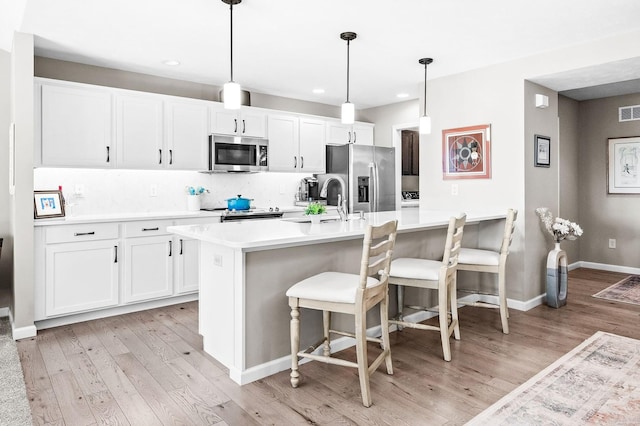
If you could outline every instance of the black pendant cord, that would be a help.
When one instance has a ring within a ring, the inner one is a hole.
[[[426,104],[427,102],[427,64],[425,61],[425,70],[424,89],[424,110],[423,115],[426,116],[427,114]]]
[[[350,69],[350,40],[347,40],[347,82],[346,99],[346,103],[349,103],[349,89]]]
[[[230,81],[233,82],[233,28],[233,2],[230,2]]]

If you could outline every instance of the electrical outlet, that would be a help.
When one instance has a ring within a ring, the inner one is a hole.
[[[458,184],[452,184],[451,187],[451,194],[455,196],[459,195],[458,194]]]
[[[214,266],[217,266],[222,267],[223,260],[222,255],[218,254],[214,254],[213,262]]]
[[[80,184],[76,184],[74,188],[74,195],[79,198],[83,197],[85,192],[84,185]]]
[[[149,193],[150,197],[156,197],[157,195],[157,185],[153,184],[150,187],[150,191]]]
[[[609,239],[609,241],[608,245],[610,249],[615,249],[616,247],[616,239]]]

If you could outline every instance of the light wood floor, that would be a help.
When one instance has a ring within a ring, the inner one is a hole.
[[[303,381],[299,389],[290,388],[288,370],[242,387],[230,381],[223,367],[202,351],[201,339],[197,333],[197,306],[196,302],[40,331],[37,338],[21,340],[18,345],[35,424],[78,425],[109,424],[151,425],[172,424],[286,425],[291,424],[410,425],[463,424],[474,416],[599,330],[640,339],[640,306],[610,302],[590,296],[627,275],[580,268],[570,273],[568,305],[559,309],[540,306],[527,312],[511,311],[511,335],[501,334],[499,314],[494,310],[466,307],[460,309],[462,341],[452,343],[452,363],[442,361],[438,333],[407,329],[392,334],[393,376],[385,375],[383,366],[372,378],[373,407],[366,409],[361,404],[356,370],[314,362],[301,366]],[[354,359],[354,350],[345,350],[345,356]],[[370,357],[378,349],[370,345]]]

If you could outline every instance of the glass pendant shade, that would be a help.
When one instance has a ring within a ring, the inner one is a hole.
[[[419,133],[422,134],[430,134],[431,132],[431,120],[430,116],[426,115],[420,117],[419,126]]]
[[[241,86],[237,83],[231,81],[223,85],[225,86],[223,87],[224,109],[239,109],[241,105]]]
[[[344,124],[353,124],[355,120],[355,108],[354,104],[349,102],[346,102],[342,104],[341,115],[341,122]]]

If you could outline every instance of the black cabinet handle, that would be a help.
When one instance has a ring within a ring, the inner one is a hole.
[[[159,164],[162,164],[162,149],[159,149]]]
[[[300,168],[302,168],[300,169],[304,168],[304,159],[302,155],[300,158],[301,164]]]
[[[110,161],[110,147],[108,146],[106,146],[107,155],[106,160],[107,163],[111,162]]]
[[[354,130],[353,135],[353,143],[355,144],[357,140],[357,134]]]
[[[170,155],[168,156],[170,157],[169,161],[169,165],[172,165],[173,161],[172,153],[172,149],[170,149],[169,152]]]
[[[243,126],[242,134],[243,132],[243,135],[246,131],[246,124],[244,119],[242,120]]]
[[[169,257],[173,256],[172,255],[172,242],[173,241],[169,240]]]
[[[349,130],[348,135],[348,143],[351,143],[351,133]]]
[[[80,236],[95,235],[95,232],[93,231],[89,232],[75,233],[74,232],[74,236]]]
[[[183,240],[181,239],[179,240],[180,246],[180,250],[179,255],[183,255]]]
[[[237,119],[234,119],[234,133],[236,133],[238,129],[238,123]]]
[[[117,251],[118,246],[116,246],[118,245],[114,246],[114,263],[118,263],[118,249]]]
[[[294,168],[297,168],[297,158],[298,157],[294,156]]]
[[[154,227],[156,228],[142,228],[142,231],[158,231],[159,229],[159,227]]]

